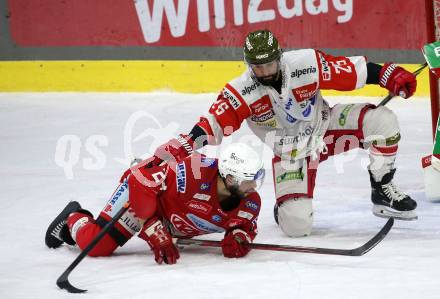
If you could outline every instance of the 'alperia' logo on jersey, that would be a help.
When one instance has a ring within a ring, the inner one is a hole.
[[[243,96],[247,94],[249,94],[253,91],[257,89],[258,86],[260,86],[260,83],[256,82],[255,83],[249,86],[245,86],[243,90],[241,91],[241,95]]]
[[[315,67],[311,66],[310,67],[303,69],[297,69],[292,72],[291,73],[291,78],[299,78],[303,75],[314,73],[316,73],[317,69]]]

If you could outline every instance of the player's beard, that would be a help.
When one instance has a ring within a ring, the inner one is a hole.
[[[281,63],[279,59],[277,62],[277,69],[275,73],[271,75],[262,77],[257,77],[253,71],[252,71],[254,79],[255,79],[260,83],[263,85],[268,86],[274,86],[281,78]]]
[[[280,79],[281,75],[281,73],[279,69],[275,74],[269,76],[261,77],[257,77],[257,80],[263,85],[267,86],[271,86],[275,85],[276,82]]]
[[[220,202],[220,207],[221,205],[222,210],[227,211],[233,210],[233,209],[237,208],[240,203],[241,200],[245,198],[246,194],[239,190],[239,187],[236,185],[232,186],[228,186],[227,189],[231,194],[228,198]]]

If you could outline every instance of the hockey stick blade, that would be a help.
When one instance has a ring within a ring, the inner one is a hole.
[[[82,293],[87,292],[87,290],[79,289],[75,287],[69,282],[68,277],[72,271],[84,258],[95,246],[110,230],[114,225],[129,208],[129,204],[127,202],[117,213],[110,222],[107,223],[102,229],[88,245],[84,249],[78,256],[67,268],[59,277],[56,282],[57,286],[61,289],[64,289],[70,293]]]
[[[69,272],[65,271],[57,280],[56,284],[60,289],[64,289],[70,293],[83,293],[87,292],[87,290],[79,289],[70,284],[69,280],[68,279],[68,275],[70,274],[70,270]]]
[[[363,245],[353,250],[353,255],[356,256],[361,256],[368,252],[378,244],[378,243],[382,241],[391,229],[394,223],[394,218],[390,217],[383,227],[376,235]]]
[[[315,247],[295,246],[287,245],[269,244],[253,243],[249,244],[250,249],[264,250],[307,253],[335,255],[352,256],[362,256],[376,246],[380,242],[382,241],[391,229],[394,223],[394,218],[390,218],[376,235],[364,244],[354,249],[343,249],[325,248]],[[194,245],[210,247],[221,247],[221,242],[217,241],[194,239],[177,239],[177,245]]]

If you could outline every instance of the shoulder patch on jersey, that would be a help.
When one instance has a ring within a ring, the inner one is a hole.
[[[301,50],[296,50],[290,51],[285,53],[285,57],[284,61],[287,66],[286,70],[288,71],[287,78],[289,82],[288,85],[289,88],[302,86],[306,84],[310,84],[318,80],[319,76],[319,68],[318,59],[315,50],[311,49],[305,49]]]

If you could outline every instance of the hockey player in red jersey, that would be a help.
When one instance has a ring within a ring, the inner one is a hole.
[[[252,131],[273,150],[273,175],[276,197],[274,212],[275,220],[286,234],[293,237],[309,235],[312,228],[313,216],[312,201],[318,164],[329,157],[358,147],[369,151],[370,163],[368,167],[372,192],[373,214],[383,217],[393,217],[405,220],[416,219],[416,202],[397,187],[392,180],[396,170],[394,166],[400,134],[396,115],[386,107],[369,104],[340,104],[330,107],[320,93],[321,89],[348,91],[361,88],[367,84],[376,84],[403,98],[410,98],[416,90],[417,81],[414,75],[393,63],[377,64],[367,61],[364,56],[332,56],[318,50],[306,49],[282,52],[275,36],[268,29],[248,33],[244,43],[244,58],[248,68],[243,74],[227,83],[205,116],[201,117],[188,135],[183,134],[158,148],[155,153],[155,164],[165,160],[180,159],[191,153],[193,149],[209,144],[221,144],[222,138],[238,130],[245,119]]]
[[[146,241],[153,252],[157,263],[175,264],[180,255],[172,240],[172,237],[190,238],[199,235],[217,232],[225,232],[221,244],[224,257],[244,257],[251,249],[246,245],[251,243],[257,234],[257,219],[260,209],[260,198],[256,190],[261,184],[264,178],[264,171],[262,159],[254,150],[245,144],[235,143],[222,150],[219,160],[196,153],[177,163],[162,163],[162,165],[151,165],[147,160],[130,169],[122,176],[120,184],[95,221],[89,211],[85,210],[76,202],[70,202],[48,227],[45,240],[46,244],[49,248],[56,248],[65,242],[70,245],[77,245],[83,250],[128,200],[131,208],[118,220],[112,230],[90,251],[89,256],[109,256],[119,246],[123,246],[133,235],[139,232],[138,236]]]

